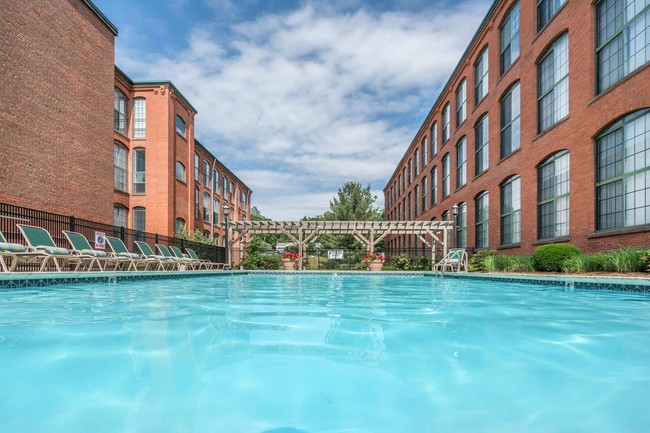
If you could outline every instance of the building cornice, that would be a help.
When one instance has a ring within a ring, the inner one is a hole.
[[[118,29],[101,11],[91,0],[82,0],[98,17],[112,32],[116,37],[118,34]]]
[[[202,150],[203,152],[207,153],[209,157],[213,158],[229,175],[231,177],[235,179],[238,183],[244,187],[251,193],[254,192],[249,187],[224,164],[215,156],[203,145],[195,138],[194,140],[195,146]]]

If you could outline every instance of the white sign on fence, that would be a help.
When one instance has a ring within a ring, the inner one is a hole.
[[[94,248],[97,249],[101,250],[105,250],[106,239],[105,238],[105,232],[101,232],[97,231],[95,233],[95,244]]]
[[[337,249],[335,250],[328,250],[328,259],[331,260],[342,260],[344,257],[344,250]]]

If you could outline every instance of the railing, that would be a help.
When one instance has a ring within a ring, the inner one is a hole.
[[[47,229],[57,246],[71,248],[63,234],[63,230],[78,232],[84,235],[92,245],[95,239],[95,232],[103,232],[107,236],[119,237],[131,251],[139,252],[133,241],[146,241],[155,252],[155,243],[171,246],[177,246],[183,251],[188,247],[194,249],[200,258],[219,263],[225,263],[226,252],[224,247],[200,243],[173,237],[163,236],[156,233],[145,232],[104,224],[83,219],[4,203],[0,203],[0,230],[8,242],[26,244],[15,224],[23,224],[41,227]]]

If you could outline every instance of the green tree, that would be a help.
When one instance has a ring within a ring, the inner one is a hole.
[[[265,243],[274,248],[278,242],[285,242],[290,240],[285,234],[262,234],[253,236],[258,237]],[[251,209],[250,216],[251,221],[271,221],[271,219],[263,215],[259,209],[254,205]]]
[[[346,182],[338,190],[337,196],[330,201],[330,211],[326,212],[324,216],[326,220],[342,221],[376,221],[383,220],[383,211],[373,207],[378,197],[372,194],[370,184],[364,188],[361,183],[355,182]]]

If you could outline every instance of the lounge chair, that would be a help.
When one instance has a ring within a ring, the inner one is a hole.
[[[189,264],[193,270],[200,270],[202,267],[207,270],[207,266],[204,266],[204,263],[199,259],[194,259],[190,257],[185,257],[179,247],[173,246],[168,247],[176,257],[180,259],[185,259]]]
[[[0,234],[0,269],[5,272],[14,272],[18,264],[29,263],[40,264],[40,271],[44,271],[51,260],[50,255],[40,252],[28,252],[27,247],[21,244],[7,242],[1,231]]]
[[[64,230],[63,232],[72,247],[72,254],[92,256],[96,258],[96,262],[101,272],[105,270],[107,266],[112,266],[111,271],[117,271],[122,265],[129,264],[128,269],[131,269],[133,262],[130,258],[117,256],[113,253],[108,253],[104,251],[93,249],[85,236],[79,233]]]
[[[16,224],[28,244],[27,251],[44,253],[50,257],[50,261],[58,272],[69,265],[74,265],[74,272],[87,268],[91,268],[97,260],[95,256],[71,254],[69,250],[65,248],[57,247],[48,231],[44,228],[33,226]],[[44,262],[41,267],[41,271],[45,270],[46,263]]]
[[[176,263],[177,270],[194,269],[194,265],[191,260],[184,257],[178,257],[170,251],[168,247],[164,245],[160,244],[155,244],[160,254],[168,260]]]
[[[466,251],[462,248],[454,248],[449,250],[446,256],[442,260],[435,264],[434,271],[438,271],[444,272],[448,268],[453,272],[461,272],[461,270],[464,266],[464,272],[468,272],[468,256]]]
[[[212,269],[221,270],[225,269],[226,264],[222,263],[218,263],[212,262],[208,260],[200,259],[194,250],[190,248],[185,248],[188,253],[188,254],[193,260],[197,260],[201,263],[202,263],[205,269]]]
[[[144,271],[149,270],[150,265],[154,263],[154,261],[149,260],[136,253],[129,252],[121,239],[107,236],[106,240],[116,258],[127,260],[130,262],[129,266],[127,270],[133,269],[137,271],[139,265],[144,265]]]
[[[144,257],[153,262],[157,264],[157,270],[163,270],[161,271],[177,269],[179,268],[179,262],[172,260],[171,259],[161,255],[156,255],[151,248],[146,242],[140,241],[135,241],[136,245],[141,252]]]

